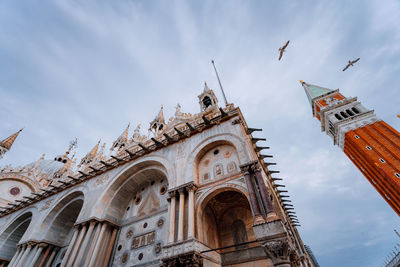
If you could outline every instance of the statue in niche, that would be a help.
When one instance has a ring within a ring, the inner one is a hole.
[[[233,238],[235,246],[236,245],[238,245],[244,243],[248,241],[248,238],[246,228],[244,223],[242,220],[238,219],[233,222],[231,228],[234,235]]]
[[[141,124],[138,124],[135,130],[134,129],[134,133],[131,140],[134,144],[137,144],[145,142],[148,138],[149,137],[145,135],[141,135],[140,132]]]
[[[236,169],[236,163],[232,161],[233,162],[231,162],[227,165],[227,169],[228,173],[232,173],[232,172],[236,171],[237,167]]]
[[[222,175],[223,175],[223,168],[222,164],[216,164],[214,168],[214,171],[215,177]]]

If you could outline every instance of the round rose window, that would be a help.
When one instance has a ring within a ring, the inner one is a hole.
[[[11,195],[16,196],[21,193],[19,192],[21,191],[19,187],[12,187],[9,192],[10,192]]]

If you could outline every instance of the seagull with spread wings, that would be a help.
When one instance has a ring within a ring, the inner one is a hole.
[[[288,45],[290,41],[289,39],[284,46],[280,48],[279,47],[280,56],[279,54],[279,59],[280,61],[282,57],[284,52],[285,52],[285,50]]]
[[[349,60],[347,65],[346,66],[343,70],[344,72],[348,67],[353,66],[353,64],[359,61],[360,59],[361,58],[357,58],[357,59],[352,61],[350,60]]]

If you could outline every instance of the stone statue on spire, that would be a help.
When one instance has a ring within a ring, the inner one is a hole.
[[[141,135],[140,132],[141,124],[138,124],[135,130],[134,131],[132,138],[131,137],[131,142],[136,145],[140,143],[142,143],[148,139],[148,136],[144,135]]]

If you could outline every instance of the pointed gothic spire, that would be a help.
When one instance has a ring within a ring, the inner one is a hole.
[[[117,139],[118,140],[114,141],[110,149],[111,151],[117,148],[117,150],[118,150],[123,147],[127,145],[128,136],[130,124],[129,122],[128,125],[124,131],[122,133]]]
[[[304,89],[308,99],[311,106],[313,106],[313,99],[330,93],[334,91],[330,89],[307,83],[301,80],[300,81]]]
[[[210,90],[210,89],[207,84],[208,83],[204,82],[204,87],[203,94],[205,92],[209,92]]]
[[[100,151],[97,155],[95,160],[97,161],[104,160],[105,158],[103,154],[104,150],[106,146],[106,143],[102,143],[104,144],[102,145]]]
[[[161,104],[161,108],[158,114],[152,122],[150,122],[150,126],[149,130],[153,130],[156,134],[163,129],[165,124],[165,120],[163,112],[163,107]]]
[[[19,134],[23,129],[21,129],[12,135],[1,141],[0,142],[0,160],[6,152],[9,151],[13,144]]]
[[[163,111],[163,105],[161,105],[161,108],[158,114],[154,120],[155,121],[161,122],[164,123],[165,121]]]
[[[19,134],[23,129],[20,129],[20,130],[8,137],[2,141],[0,142],[0,146],[8,150],[10,149],[13,144],[15,140]]]
[[[91,163],[95,158],[97,155],[99,145],[101,140],[99,140],[97,144],[92,148],[90,152],[86,154],[86,156],[82,158],[80,162],[80,166],[83,165]]]

